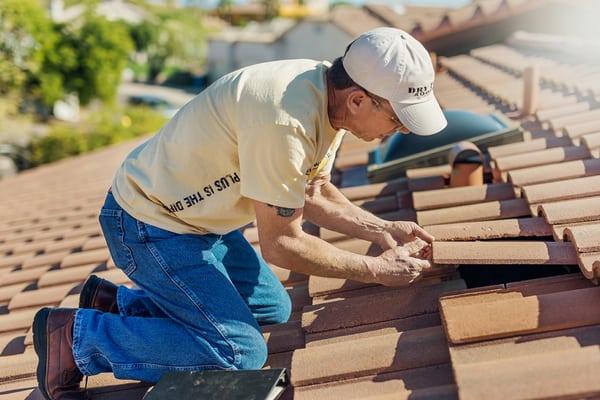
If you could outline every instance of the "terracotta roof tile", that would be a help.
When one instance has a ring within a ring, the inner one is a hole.
[[[411,179],[423,178],[428,177],[433,177],[448,176],[451,172],[451,167],[446,164],[443,165],[430,167],[420,168],[406,169],[406,176]]]
[[[516,242],[506,241],[490,241],[486,242],[479,242],[475,245],[471,242],[433,242],[433,261],[438,264],[523,264],[576,265],[576,253],[570,244],[553,242],[536,242],[520,241]]]
[[[263,326],[263,335],[267,343],[269,354],[292,351],[298,348],[304,347],[305,343],[304,333],[298,321],[294,321],[283,324]]]
[[[481,186],[461,187],[418,192],[412,193],[414,207],[417,211],[432,209],[471,204],[500,200],[506,200],[515,198],[515,193],[512,184],[489,184]]]
[[[600,288],[595,287],[583,289],[503,300],[476,302],[459,306],[441,306],[441,312],[449,341],[454,344],[471,342],[538,332],[542,332],[591,325],[600,323],[600,315],[595,308],[586,306],[586,304],[593,304],[600,300]]]
[[[352,352],[348,352],[347,343],[336,343],[324,345],[314,348],[299,349],[295,351],[291,361],[292,377],[292,383],[297,386],[328,382],[334,380],[354,378],[384,372],[391,372],[448,363],[449,359],[448,351],[443,331],[440,326],[356,340]]]
[[[377,214],[376,215],[381,218],[386,220],[395,221],[401,220],[404,221],[416,221],[416,212],[412,209],[401,209],[394,211],[385,213]]]
[[[550,182],[595,175],[600,174],[600,159],[593,158],[546,165],[523,169],[513,170],[508,173],[508,182],[512,183],[517,186],[522,186],[541,183]]]
[[[570,273],[572,274],[561,275],[522,281],[512,282],[505,285],[507,291],[516,290],[522,297],[562,292],[594,287],[594,284],[587,279],[580,273]]]
[[[445,185],[445,175],[437,175],[433,176],[427,176],[415,178],[415,177],[408,179],[408,187],[410,191],[415,192],[426,190],[442,189]]]
[[[600,176],[591,176],[581,178],[541,184],[527,186],[523,188],[524,197],[532,204],[588,197],[598,195],[600,195]]]
[[[513,199],[511,200],[494,201],[470,205],[451,207],[442,209],[421,211],[417,212],[417,222],[421,225],[433,225],[458,222],[480,221],[521,217],[530,216],[531,214],[526,201],[522,199]]]
[[[368,198],[372,198],[394,194],[399,191],[408,189],[408,180],[405,178],[396,179],[396,180],[380,183],[344,188],[339,190],[350,200],[358,200]]]
[[[596,119],[590,121],[584,122],[580,122],[574,123],[563,128],[565,135],[571,138],[578,138],[586,134],[591,133],[598,132],[600,129],[600,122]]]
[[[516,169],[531,167],[548,164],[590,158],[590,153],[587,148],[578,146],[572,146],[570,147],[559,147],[522,154],[512,155],[496,158],[495,163],[499,171],[508,171]]]
[[[39,288],[63,284],[67,283],[80,282],[84,281],[90,274],[98,269],[98,264],[94,263],[80,266],[54,270],[47,272],[39,277],[37,284]]]
[[[96,222],[89,225],[84,225],[80,228],[68,231],[64,233],[63,238],[66,239],[70,239],[83,236],[92,237],[96,236],[101,235],[101,229],[98,223]]]
[[[576,226],[588,225],[592,224],[596,224],[599,222],[597,221],[588,221],[584,222],[570,223],[564,224],[560,224],[552,225],[552,234],[554,238],[555,241],[563,241],[564,239],[564,232],[566,228]]]
[[[314,276],[311,276],[309,280],[308,288],[310,296],[313,297],[321,296],[332,293],[337,293],[366,287],[375,286],[375,284],[371,284],[359,282],[338,278],[330,278]]]
[[[528,336],[526,340],[519,336],[510,338],[490,341],[482,345],[481,343],[454,346],[450,349],[453,363],[462,365],[467,364],[476,364],[484,362],[488,362],[500,359],[506,359],[529,356],[572,349],[579,349],[582,343],[593,343],[599,340],[600,326],[596,325],[577,328],[555,332],[547,332]]]
[[[97,237],[91,238],[87,240],[84,244],[81,249],[82,252],[84,252],[92,250],[96,250],[106,248],[106,242],[103,236],[99,236]]]
[[[348,328],[306,334],[306,347],[310,347],[319,346],[325,344],[344,342],[349,342],[366,337],[373,337],[405,331],[430,327],[439,326],[441,322],[438,312],[381,322]]]
[[[436,225],[429,225],[424,228],[439,241],[465,241],[491,239],[526,237],[537,237],[552,236],[551,226],[541,217],[512,219],[477,222],[466,222],[454,224]]]
[[[23,291],[13,296],[7,307],[11,312],[17,309],[28,308],[37,306],[52,305],[58,305],[64,297],[73,292],[73,290],[80,284],[65,284],[56,286],[41,288],[34,291]]]
[[[454,280],[435,285],[420,287],[412,287],[344,300],[324,305],[315,305],[306,307],[302,316],[302,325],[307,333],[311,333],[375,323],[395,319],[408,317],[425,313],[437,312],[437,299],[442,293],[466,287],[463,280]]]
[[[548,120],[548,125],[556,131],[560,129],[564,128],[569,125],[578,124],[595,120],[600,117],[600,110],[591,110],[593,111],[588,111],[571,114],[560,117],[554,118]]]
[[[44,267],[40,267],[23,270],[17,270],[7,273],[0,275],[0,287],[2,287],[13,284],[27,282],[32,282],[36,281],[36,280],[51,268],[47,266],[42,266]]]
[[[29,351],[22,354],[0,357],[0,383],[24,378],[33,376],[37,365],[37,356],[34,351]]]
[[[338,382],[332,382],[319,385],[304,386],[294,389],[294,400],[331,400],[346,399],[350,400],[365,399],[369,400],[376,399],[383,400],[392,399],[397,400],[420,399],[429,399],[448,400],[456,398],[456,389],[453,384],[452,373],[449,364],[442,364],[429,367],[419,368],[389,373],[380,373],[376,375],[371,375],[355,379]]]
[[[382,213],[394,211],[402,207],[401,200],[395,195],[391,195],[389,196],[385,196],[379,197],[375,199],[359,200],[354,203],[359,206],[373,213]]]
[[[590,133],[585,135],[581,137],[581,141],[582,145],[586,146],[589,150],[594,150],[600,148],[600,132],[596,132],[594,133]]]
[[[68,257],[70,251],[61,251],[47,254],[42,254],[28,259],[23,262],[22,267],[23,269],[27,269],[45,266],[51,267],[60,264],[64,258]]]
[[[573,244],[578,254],[578,262],[582,272],[587,279],[596,279],[600,278],[600,224],[594,224],[592,225],[585,225],[566,228],[564,234]]]
[[[459,365],[454,368],[460,398],[466,400],[483,398],[497,400],[512,398],[583,398],[590,393],[597,393],[600,389],[600,384],[594,378],[592,371],[600,365],[598,354],[591,346],[583,349],[575,350],[559,351],[527,356],[527,363],[520,357],[491,361],[482,365],[476,364]]]
[[[549,138],[542,138],[521,142],[492,147],[487,150],[491,158],[494,159],[501,157],[526,153],[558,147],[566,147],[572,145],[571,139],[567,137],[553,137]]]
[[[30,253],[28,254],[22,254],[14,256],[3,257],[0,261],[0,268],[4,269],[7,268],[13,268],[23,264],[26,260],[33,257],[35,253]]]
[[[587,102],[579,102],[568,106],[564,106],[554,107],[547,109],[538,111],[534,114],[539,121],[545,121],[550,119],[554,119],[560,117],[579,113],[589,111],[591,105]]]
[[[58,252],[66,250],[70,252],[77,251],[81,250],[81,248],[86,241],[90,239],[85,236],[81,237],[77,237],[72,239],[65,239],[52,242],[46,245],[45,249],[45,253],[49,253]]]
[[[0,289],[0,301],[5,302],[9,301],[15,296],[20,293],[28,287],[34,281],[28,281],[24,282],[7,285],[3,285]]]
[[[565,224],[575,222],[582,222],[598,220],[600,219],[600,197],[591,197],[587,198],[562,201],[554,203],[543,204],[538,207],[538,214],[546,219],[549,224]]]
[[[34,315],[39,310],[38,306],[33,308],[27,309],[14,311],[7,314],[0,315],[0,333],[18,331],[25,329],[30,327],[33,320]]]
[[[103,248],[94,250],[79,252],[70,254],[64,258],[60,264],[61,268],[67,268],[75,266],[85,265],[95,263],[99,264],[106,263],[110,255],[107,248]]]
[[[26,254],[36,253],[44,250],[48,244],[53,242],[53,240],[46,240],[47,241],[24,242],[26,243],[17,244],[13,247],[12,252],[13,255]]]

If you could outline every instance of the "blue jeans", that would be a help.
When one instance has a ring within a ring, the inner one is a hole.
[[[73,328],[73,354],[77,365],[85,376],[112,371],[117,378],[156,382],[167,371],[189,371],[209,369],[257,369],[262,367],[267,358],[267,350],[259,324],[270,324],[287,322],[291,312],[290,298],[282,285],[262,258],[238,231],[223,235],[176,234],[137,220],[123,210],[109,192],[99,218],[106,241],[114,262],[140,289],[118,288],[117,299],[120,315],[85,309],[77,310]]]

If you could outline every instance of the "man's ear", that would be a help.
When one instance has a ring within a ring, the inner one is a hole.
[[[358,88],[353,88],[348,95],[346,99],[346,104],[349,110],[353,115],[358,114],[365,101],[368,100],[368,96],[366,94],[362,89]]]

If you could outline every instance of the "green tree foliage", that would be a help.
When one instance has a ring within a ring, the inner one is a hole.
[[[86,15],[84,25],[76,32],[77,40],[77,58],[79,62],[76,78],[72,80],[73,89],[79,94],[80,101],[85,104],[95,97],[108,102],[114,98],[120,81],[122,72],[127,62],[129,54],[133,50],[133,45],[128,33],[123,24],[111,22],[102,17],[98,17],[90,13]]]
[[[196,8],[157,8],[155,12],[157,19],[154,30],[158,33],[154,42],[147,48],[149,68],[148,79],[152,82],[159,73],[169,66],[175,66],[179,69],[195,71],[200,69],[205,59],[207,31],[202,24],[203,12]]]
[[[83,19],[72,25],[56,25],[49,18],[38,0],[0,0],[0,96],[6,96],[10,92],[19,93],[22,100],[36,101],[49,108],[67,92],[76,92],[84,105],[95,97],[108,102],[114,98],[123,71],[133,47],[128,30],[120,23],[112,22],[89,13],[84,15]]]
[[[101,111],[92,115],[89,119],[75,126],[67,123],[56,123],[51,130],[48,135],[38,138],[32,141],[29,149],[32,155],[33,166],[53,162],[68,157],[77,155],[109,145],[157,131],[165,123],[166,119],[162,114],[150,108],[141,106],[133,106],[122,109],[107,107]]]
[[[129,28],[129,33],[134,44],[136,51],[141,52],[147,51],[152,44],[156,42],[158,34],[156,25],[148,21],[143,21],[139,24],[131,25],[127,28]]]
[[[39,3],[35,0],[1,0],[0,5],[0,95],[5,95],[12,91],[20,91],[33,79],[40,73],[47,53],[52,49],[55,40],[51,22],[45,14]]]

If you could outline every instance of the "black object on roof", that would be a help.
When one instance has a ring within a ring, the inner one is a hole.
[[[289,380],[286,369],[270,369],[268,370],[237,370],[233,371],[225,370],[196,371],[190,372],[173,372],[165,374],[153,388],[144,398],[144,400],[221,400],[225,399],[232,400],[276,400],[283,394],[289,384]]]

